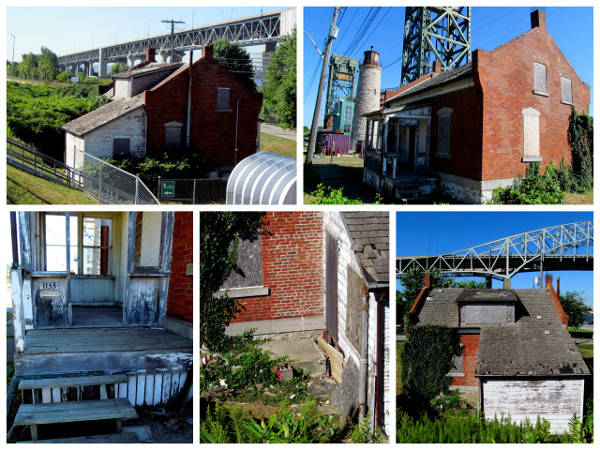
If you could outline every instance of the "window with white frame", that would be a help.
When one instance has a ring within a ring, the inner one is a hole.
[[[343,132],[346,133],[350,133],[351,129],[351,123],[349,122],[345,122],[343,126]]]
[[[345,121],[349,121],[352,120],[352,106],[348,105],[346,105],[344,111],[344,119]]]
[[[89,217],[82,214],[69,214],[67,223],[67,214],[55,214],[49,213],[44,215],[44,245],[45,270],[49,271],[66,272],[85,275],[101,275],[105,276],[111,274],[112,220],[108,218]]]

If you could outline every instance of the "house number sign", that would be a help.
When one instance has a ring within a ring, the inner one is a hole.
[[[59,283],[57,282],[42,282],[41,285],[41,289],[55,289],[53,290],[59,289]]]

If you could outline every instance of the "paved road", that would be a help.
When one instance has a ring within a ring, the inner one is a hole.
[[[261,132],[272,135],[287,139],[296,141],[297,137],[297,132],[294,130],[284,130],[279,127],[275,125],[265,123],[261,125]]]

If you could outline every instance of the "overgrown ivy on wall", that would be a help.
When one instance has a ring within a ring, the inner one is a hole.
[[[593,118],[584,114],[578,114],[574,106],[569,121],[569,136],[571,144],[572,153],[571,176],[577,190],[587,190],[592,188],[593,184]]]
[[[402,392],[413,401],[426,406],[439,394],[448,392],[452,379],[448,374],[453,367],[454,356],[460,356],[462,352],[459,339],[455,329],[438,325],[427,325],[423,326],[410,326],[408,338],[401,351],[402,369]]]
[[[229,298],[227,294],[215,295],[232,271],[237,271],[237,247],[240,233],[249,229],[260,229],[264,212],[202,212],[200,216],[200,344],[213,351],[222,352],[230,350],[230,338],[225,335],[225,330],[230,321],[240,310],[237,300]]]

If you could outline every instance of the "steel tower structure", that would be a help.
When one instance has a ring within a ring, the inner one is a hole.
[[[402,76],[401,85],[405,85],[433,70],[433,63],[436,60],[442,63],[442,71],[449,70],[471,61],[471,7],[406,7],[403,49]]]
[[[330,59],[328,68],[329,72],[326,99],[325,107],[324,128],[331,128],[333,120],[339,100],[349,99],[354,97],[356,81],[356,75],[358,71],[358,59],[334,54]]]

